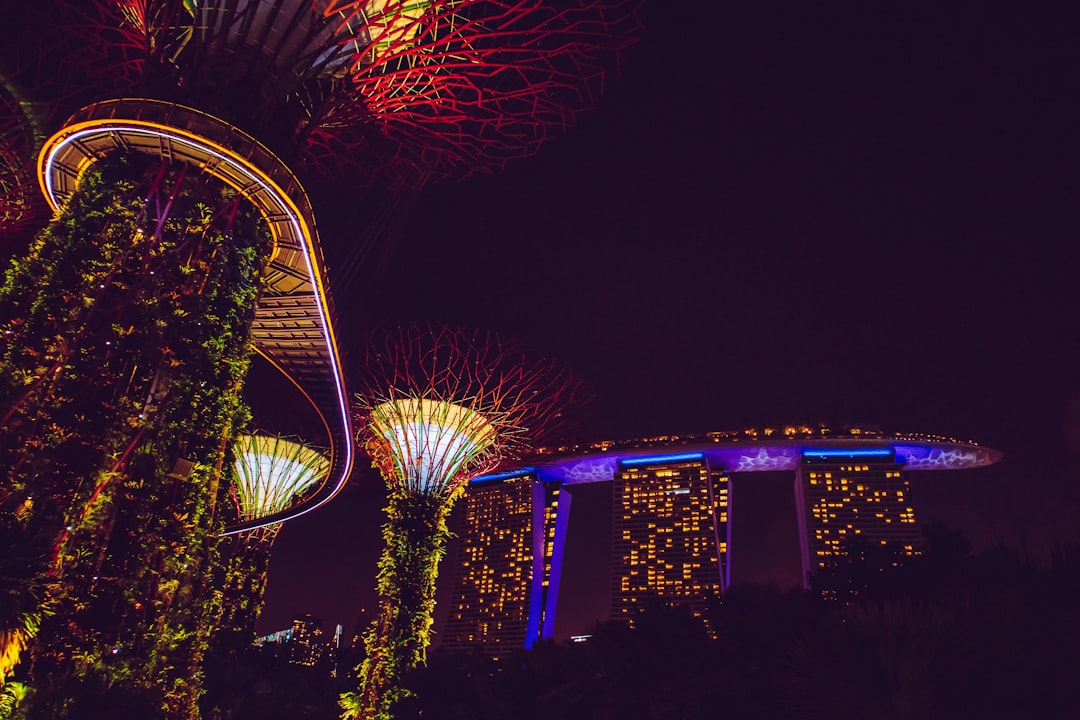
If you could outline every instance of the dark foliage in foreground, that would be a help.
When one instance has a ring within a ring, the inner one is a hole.
[[[334,660],[328,657],[314,667],[291,664],[287,653],[272,645],[257,647],[242,644],[238,634],[230,647],[226,640],[218,643],[206,664],[206,692],[201,701],[202,717],[209,720],[337,720],[340,714],[338,699],[342,692],[355,686],[355,679],[348,676],[347,670],[359,662],[360,658],[345,649],[336,660],[336,666],[342,670],[337,678],[330,676]]]
[[[1045,568],[1001,548],[971,556],[956,536],[938,529],[927,555],[888,569],[850,568],[861,577],[880,576],[849,601],[823,600],[820,595],[765,586],[734,587],[709,615],[711,633],[701,622],[677,609],[651,607],[632,630],[616,624],[600,624],[588,643],[543,645],[498,665],[475,658],[433,654],[427,667],[415,671],[409,680],[416,695],[397,706],[397,718],[550,720],[693,720],[697,718],[811,718],[848,719],[1080,717],[1080,614],[1080,550],[1063,547]]]
[[[852,582],[847,600],[823,599],[821,593],[757,585],[737,586],[709,612],[708,625],[679,609],[656,605],[646,610],[633,629],[617,623],[600,623],[587,643],[541,642],[532,651],[495,662],[477,657],[432,652],[428,664],[405,677],[412,694],[394,707],[395,720],[659,720],[813,718],[876,720],[1039,717],[1050,720],[1080,717],[1080,612],[1080,547],[1063,547],[1043,566],[1000,547],[973,555],[959,535],[934,527],[928,534],[929,552],[896,567],[853,562],[829,569],[829,582]],[[208,697],[229,695],[233,718],[336,718],[335,688],[349,681],[306,669],[268,664],[265,658],[230,668],[244,678],[208,677]]]

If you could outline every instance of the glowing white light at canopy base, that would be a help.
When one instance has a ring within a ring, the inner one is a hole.
[[[246,521],[266,516],[288,508],[297,498],[321,479],[329,471],[330,463],[322,454],[301,444],[273,436],[243,435],[237,439],[235,468],[241,519]]]
[[[496,436],[494,427],[478,412],[449,402],[420,399],[402,399],[381,404],[372,408],[370,422],[383,447],[374,449],[376,457],[387,453],[399,480],[410,492],[437,493],[453,486],[455,478],[469,463],[484,454],[494,443]]]

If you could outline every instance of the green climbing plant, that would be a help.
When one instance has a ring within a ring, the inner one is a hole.
[[[20,511],[19,530],[49,554],[56,616],[44,622],[31,649],[34,659],[26,701],[39,717],[66,717],[104,696],[128,698],[162,718],[198,718],[202,655],[220,609],[219,533],[223,525],[224,465],[229,442],[249,417],[240,395],[251,354],[250,330],[262,270],[270,251],[269,231],[257,211],[229,189],[179,167],[131,154],[121,154],[90,167],[63,213],[39,236],[27,256],[11,264],[0,292],[0,331],[7,340],[0,361],[0,522],[12,528]]]
[[[347,693],[342,699],[343,718],[391,720],[393,704],[411,694],[402,682],[405,672],[426,662],[426,650],[430,642],[438,567],[445,553],[450,534],[447,521],[452,504],[440,496],[392,491],[386,511],[389,520],[383,527],[384,549],[379,561],[377,583],[380,596],[379,615],[363,636],[367,656],[357,671],[361,682],[360,693]]]

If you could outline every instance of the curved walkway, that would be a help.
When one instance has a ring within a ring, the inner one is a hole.
[[[256,302],[253,339],[256,350],[294,383],[314,407],[324,424],[330,441],[331,469],[315,492],[293,508],[227,528],[226,534],[246,531],[302,515],[327,502],[341,490],[351,470],[353,459],[352,429],[324,270],[312,211],[305,193],[289,169],[256,140],[218,119],[187,107],[151,100],[135,99],[100,102],[83,109],[70,119],[65,127],[45,142],[38,160],[38,177],[48,202],[58,211],[76,191],[83,170],[112,151],[133,151],[188,163],[235,189],[259,209],[271,229],[274,246],[266,274],[267,286]]]

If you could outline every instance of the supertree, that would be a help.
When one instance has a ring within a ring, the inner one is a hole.
[[[389,488],[388,521],[383,529],[385,547],[379,562],[378,587],[381,597],[379,615],[364,637],[367,657],[359,669],[360,689],[342,698],[347,717],[388,718],[393,704],[406,693],[401,684],[403,673],[425,661],[434,606],[435,581],[448,536],[447,516],[470,478],[522,453],[562,422],[562,409],[572,401],[580,386],[567,371],[550,359],[536,358],[491,334],[443,326],[412,326],[388,331],[374,341],[365,361],[356,402],[359,439]]]
[[[301,442],[277,435],[260,433],[240,435],[234,446],[233,481],[231,494],[241,521],[253,524],[286,510],[301,501],[305,494],[322,480],[330,469],[330,460],[325,454]],[[226,552],[226,575],[223,616],[219,626],[224,630],[250,636],[261,605],[266,585],[269,552],[283,523],[277,522],[233,534]],[[246,640],[249,646],[253,635]]]
[[[574,109],[588,104],[605,58],[624,45],[628,14],[619,0],[578,0],[567,3],[450,0],[350,3],[309,0],[99,0],[77,3],[44,0],[11,8],[0,31],[0,49],[16,67],[15,78],[57,112],[76,110],[67,123],[43,143],[36,174],[56,217],[8,272],[0,294],[0,522],[45,547],[58,610],[39,635],[31,671],[37,715],[78,713],[101,700],[85,688],[120,693],[146,716],[197,717],[201,656],[220,609],[221,589],[213,584],[226,517],[224,470],[229,445],[248,418],[240,395],[253,346],[300,387],[324,417],[332,469],[302,504],[232,526],[237,533],[286,519],[324,503],[342,487],[351,465],[351,430],[313,212],[293,167],[311,177],[337,166],[378,168],[389,183],[419,185],[434,177],[497,167],[509,157],[531,153],[545,136],[571,121]],[[19,75],[19,61],[36,49],[33,73]],[[82,705],[69,701],[76,685],[86,698]]]
[[[148,169],[138,156],[100,160],[81,177],[79,190],[57,221],[37,238],[28,258],[15,263],[0,294],[0,312],[5,336],[2,440],[5,520],[52,549],[51,572],[57,580],[57,613],[43,624],[34,652],[32,701],[60,715],[74,697],[96,706],[112,687],[129,687],[130,711],[193,717],[202,653],[219,604],[210,585],[224,513],[218,507],[224,489],[222,465],[228,440],[246,419],[239,392],[250,355],[252,311],[271,239],[255,208],[245,208],[227,188],[199,182],[180,198],[185,172],[159,164],[153,175],[161,184],[149,189],[133,179]],[[159,201],[173,208],[161,219],[143,213]]]

